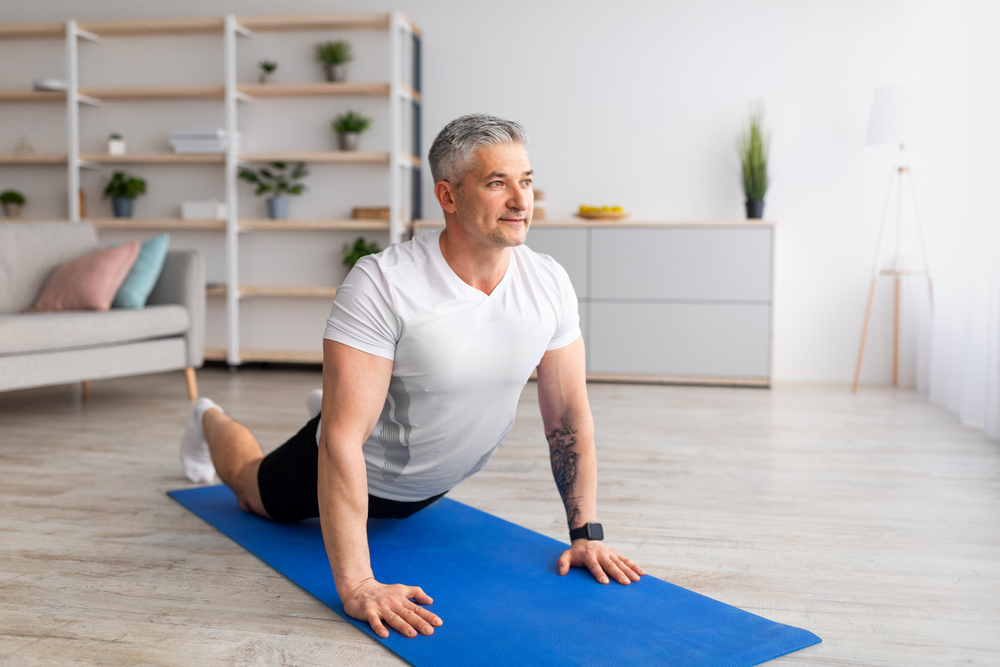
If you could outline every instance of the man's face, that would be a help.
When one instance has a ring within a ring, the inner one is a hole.
[[[460,187],[453,190],[457,218],[464,231],[483,245],[490,247],[509,247],[524,244],[533,208],[532,173],[524,146],[516,143],[482,146],[474,152],[474,166],[465,176]]]

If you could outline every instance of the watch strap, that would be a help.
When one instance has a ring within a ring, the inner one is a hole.
[[[589,523],[570,531],[570,537],[571,541],[582,538],[594,541],[604,540],[603,526],[599,523]]]

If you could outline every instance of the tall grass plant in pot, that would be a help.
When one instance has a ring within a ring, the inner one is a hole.
[[[746,199],[746,211],[748,219],[759,219],[763,217],[764,199],[769,184],[768,173],[768,161],[770,134],[763,126],[763,106],[757,105],[751,108],[747,125],[737,143],[741,164],[743,189]]]

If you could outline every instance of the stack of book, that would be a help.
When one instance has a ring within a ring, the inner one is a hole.
[[[169,142],[175,153],[225,153],[228,147],[228,138],[225,129],[219,128],[215,130],[203,131],[177,131],[171,132]],[[237,151],[240,147],[241,136],[238,131],[235,138]]]

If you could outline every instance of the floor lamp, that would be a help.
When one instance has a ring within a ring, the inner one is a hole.
[[[900,311],[900,279],[906,275],[926,276],[931,306],[933,310],[933,291],[926,250],[920,223],[912,174],[904,159],[904,147],[912,144],[917,128],[917,116],[918,108],[915,89],[907,86],[890,86],[878,90],[875,96],[865,145],[892,144],[899,147],[899,166],[893,168],[886,197],[872,274],[862,334],[851,392],[857,391],[876,287],[879,276],[892,276],[894,284],[893,366],[892,385],[898,386]],[[901,254],[903,187],[908,180],[911,195],[918,239],[923,262],[922,269],[912,269],[904,266]],[[896,207],[894,252],[890,268],[884,268],[883,260],[886,249],[886,238],[889,231],[889,210],[894,188],[896,192]]]

